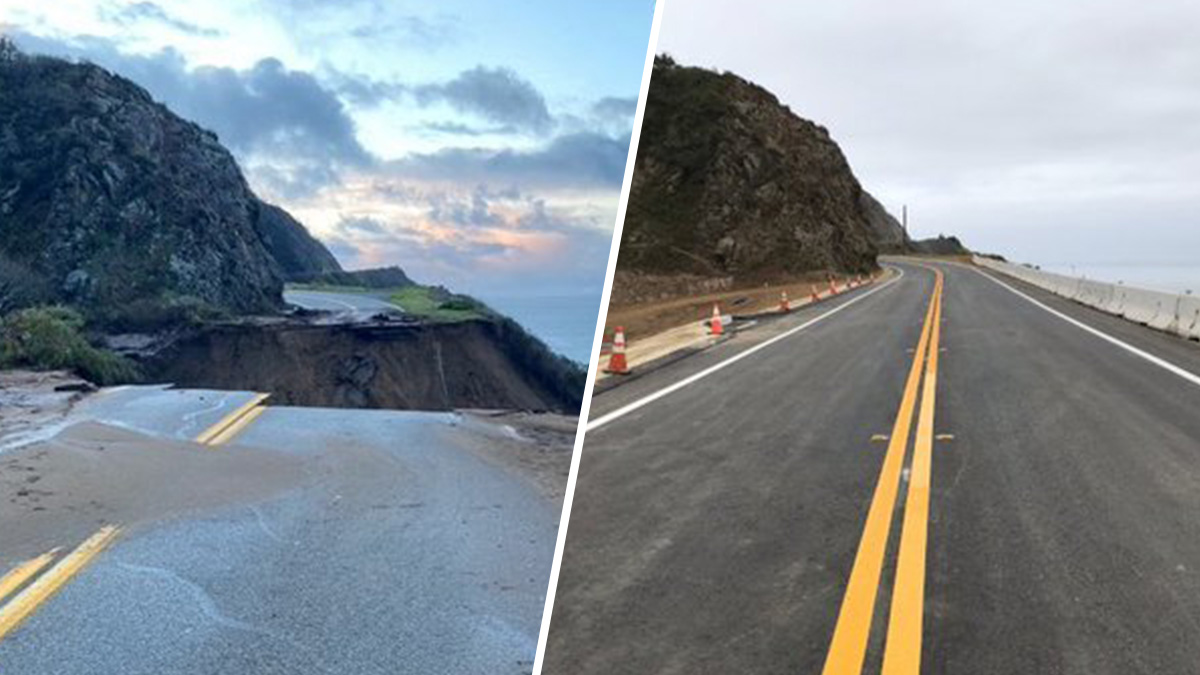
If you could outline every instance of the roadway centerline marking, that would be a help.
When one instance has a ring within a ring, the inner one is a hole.
[[[909,483],[905,507],[881,675],[919,675],[923,632],[923,620],[934,420],[941,325],[942,293],[937,292],[935,316],[926,366]],[[942,273],[938,271],[938,287],[942,286]]]
[[[21,586],[29,579],[37,574],[52,561],[60,548],[55,548],[50,551],[30,560],[23,562],[4,575],[0,580],[0,601],[4,600],[8,595]]]
[[[921,379],[934,325],[935,308],[941,295],[941,275],[936,272],[936,280],[910,370],[908,375],[886,454],[872,499],[823,670],[823,675],[859,675],[862,671],[888,540]]]
[[[208,442],[208,445],[213,446],[221,445],[229,442],[251,424],[256,419],[265,412],[266,408],[261,405],[257,405],[240,417],[232,424],[222,431]]]
[[[0,639],[1,641],[83,569],[117,537],[121,530],[120,526],[110,525],[101,528],[22,591],[0,609]]]
[[[248,422],[241,424],[247,416],[257,417],[261,412],[261,403],[271,395],[258,393],[245,403],[225,416],[219,421],[204,431],[195,438],[196,442],[207,445],[214,445],[229,440],[233,436],[227,433],[231,428],[235,427],[239,430],[245,427]]]
[[[1180,377],[1200,387],[1200,376],[1152,354],[1127,343],[1059,311],[1054,309],[991,275],[976,268],[972,267],[975,272],[1044,310],[1085,331],[1135,355]]]
[[[675,383],[586,423],[585,432],[594,430],[641,408],[657,400],[688,386],[733,364],[808,328],[869,297],[893,284],[904,276],[903,270],[898,268],[898,274],[882,284],[800,325],[793,328]]]

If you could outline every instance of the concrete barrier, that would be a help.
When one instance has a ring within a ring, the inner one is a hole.
[[[1200,339],[1200,298],[1186,294],[1174,294],[1067,276],[1043,271],[1020,265],[974,256],[973,260],[976,265],[991,269],[1091,307],[1158,329],[1186,337]]]

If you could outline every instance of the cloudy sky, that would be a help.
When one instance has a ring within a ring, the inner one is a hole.
[[[416,279],[482,295],[501,293],[593,292],[599,300],[653,14],[653,0],[623,0],[588,3],[531,0],[517,3],[459,0],[389,2],[385,0],[152,0],[3,0],[0,25],[25,50],[91,60],[135,81],[178,113],[214,130],[236,155],[258,195],[288,209],[322,239],[347,268],[400,264]]]
[[[957,234],[976,250],[995,251],[1023,261],[1054,265],[1111,263],[1189,266],[1192,274],[1200,269],[1200,5],[1196,0],[1011,0],[1007,2],[844,0],[837,2],[738,2],[696,0],[670,3],[665,9],[658,47],[683,63],[733,71],[770,89],[800,115],[826,125],[842,147],[861,182],[895,213],[907,202],[916,235]]]

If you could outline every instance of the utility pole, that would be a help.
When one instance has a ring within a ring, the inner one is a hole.
[[[907,226],[907,204],[902,205],[902,227],[904,235],[905,240],[908,241]]]

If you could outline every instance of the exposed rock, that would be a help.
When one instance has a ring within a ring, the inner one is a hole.
[[[257,228],[268,251],[278,264],[285,281],[300,281],[328,273],[343,273],[342,268],[330,251],[310,234],[305,227],[283,209],[260,201],[257,223]]]
[[[188,296],[218,307],[244,312],[272,310],[281,305],[281,270],[263,244],[256,226],[260,206],[230,154],[219,144],[215,135],[174,115],[134,84],[99,67],[44,57],[23,57],[0,61],[0,195],[5,195],[0,221],[0,251],[48,280],[60,299],[86,307],[119,305],[137,299]]]
[[[320,284],[381,289],[401,288],[415,284],[400,267],[393,267],[376,268],[352,271],[327,271],[317,274],[301,274],[289,279],[293,281]]]
[[[796,116],[771,93],[734,75],[680,66],[664,56],[655,59],[619,258],[619,269],[654,274],[690,274],[715,277],[731,276],[741,282],[818,270],[865,272],[874,268],[877,251],[872,224],[864,210],[864,193],[838,146],[824,128]]]
[[[927,255],[968,255],[971,251],[965,247],[957,237],[940,235],[935,238],[930,238],[911,242],[911,252]]]
[[[882,204],[867,192],[863,191],[860,197],[860,205],[869,227],[872,240],[875,242],[881,253],[904,253],[911,251],[911,242],[908,238],[901,223],[884,208]]]

